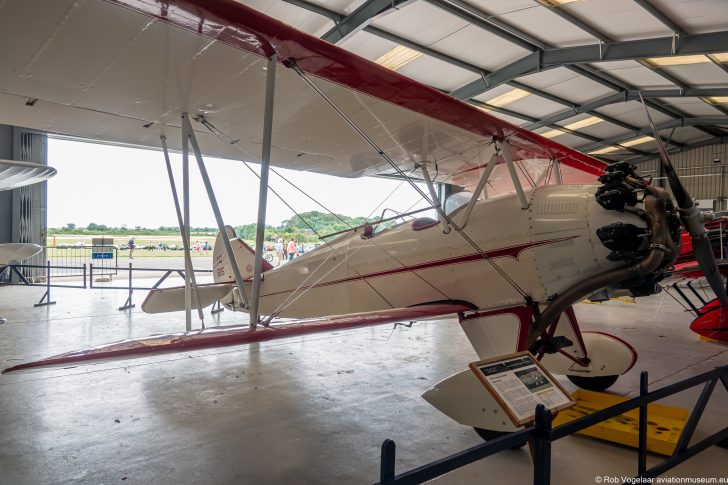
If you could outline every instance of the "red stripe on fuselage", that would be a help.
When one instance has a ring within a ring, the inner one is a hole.
[[[558,242],[574,239],[579,236],[570,236],[568,237],[539,241],[508,247],[483,252],[483,256],[479,253],[474,253],[452,258],[438,260],[376,272],[339,279],[298,288],[298,291],[313,288],[317,288],[367,279],[392,275],[401,273],[418,271],[443,266],[453,265],[499,258],[508,257],[518,260],[522,252],[537,247]],[[293,289],[260,295],[266,297],[293,292]]]

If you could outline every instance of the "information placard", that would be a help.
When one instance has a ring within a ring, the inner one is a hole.
[[[535,358],[530,352],[525,351],[470,363],[471,369],[503,409],[516,426],[522,426],[535,421],[535,409],[538,404],[542,404],[553,412],[568,408],[576,404],[567,392]]]

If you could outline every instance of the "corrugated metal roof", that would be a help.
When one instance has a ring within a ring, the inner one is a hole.
[[[674,54],[680,56],[684,39],[694,34],[728,31],[728,5],[722,0],[579,0],[568,2],[549,0],[426,0],[381,2],[380,13],[369,19],[356,10],[377,0],[238,0],[307,32],[322,36],[349,14],[355,26],[338,45],[373,61],[402,43],[424,53],[397,70],[402,74],[446,92],[453,92],[472,83],[482,83],[471,99],[485,103],[516,88],[527,89],[531,94],[503,105],[494,115],[541,133],[595,114],[612,118],[557,137],[558,142],[577,148],[592,148],[600,140],[626,136],[647,128],[647,122],[639,102],[626,99],[638,91],[699,88],[711,90],[728,88],[728,56],[721,57],[722,64],[707,58],[703,63],[657,67],[640,58],[600,61],[615,50],[607,42],[640,40],[641,52],[650,52],[649,39],[673,37]],[[650,112],[657,124],[675,122],[677,126],[662,130],[661,136],[681,145],[712,140],[719,141],[728,134],[728,104],[715,104],[702,95],[687,97],[650,96]],[[583,63],[541,68],[538,55],[527,62],[523,58],[544,49],[566,61],[567,47],[598,45],[601,41],[603,47]],[[486,85],[482,80],[492,72],[508,75],[510,65],[519,60],[529,67],[513,79]],[[653,142],[601,155],[604,159],[613,160],[639,156],[654,149]],[[575,115],[543,126],[540,120],[572,109]],[[611,97],[610,103],[587,110],[580,106]],[[688,118],[697,126],[681,127],[681,118]],[[717,48],[704,41],[703,45],[715,52]]]

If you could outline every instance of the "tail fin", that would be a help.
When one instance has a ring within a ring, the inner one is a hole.
[[[198,285],[196,296],[193,300],[193,308],[198,308],[194,302],[199,300],[200,305],[204,308],[221,299],[231,291],[235,285],[235,278],[225,250],[222,237],[229,237],[234,255],[241,272],[241,276],[245,279],[253,277],[254,252],[252,248],[236,236],[232,227],[226,226],[227,234],[219,233],[213,249],[213,270],[214,284]],[[184,286],[151,290],[141,307],[145,313],[158,313],[184,310]],[[263,272],[268,271],[274,267],[264,259],[263,264]]]
[[[220,232],[217,237],[213,250],[213,275],[215,283],[230,282],[234,282],[234,274],[226,252],[224,246],[223,237],[228,237],[231,243],[235,259],[240,270],[241,276],[245,279],[253,276],[254,260],[254,250],[241,239],[236,237],[233,227],[226,226],[226,230],[227,234]],[[262,270],[264,272],[274,268],[271,264],[264,260]]]

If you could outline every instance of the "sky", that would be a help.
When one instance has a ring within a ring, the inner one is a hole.
[[[91,223],[118,226],[156,228],[160,226],[178,226],[162,151],[140,149],[74,141],[49,137],[48,161],[59,173],[48,182],[48,228],[60,228],[71,222],[82,228]],[[375,178],[348,179],[292,170],[275,169],[333,212],[350,216],[367,216],[375,212],[378,216],[385,207],[403,211],[416,204],[415,209],[425,205],[418,193],[408,183]],[[225,224],[235,226],[255,222],[257,218],[258,194],[258,180],[241,161],[207,158],[205,162]],[[217,227],[196,163],[191,157],[190,172],[190,215],[192,227]],[[313,210],[326,211],[272,172],[269,184],[298,212]],[[266,223],[275,226],[295,215],[275,195],[269,192]],[[181,198],[182,182],[182,154],[171,153],[171,159],[178,191]],[[394,191],[393,195],[378,209],[379,204]],[[259,165],[250,165],[257,170]]]

